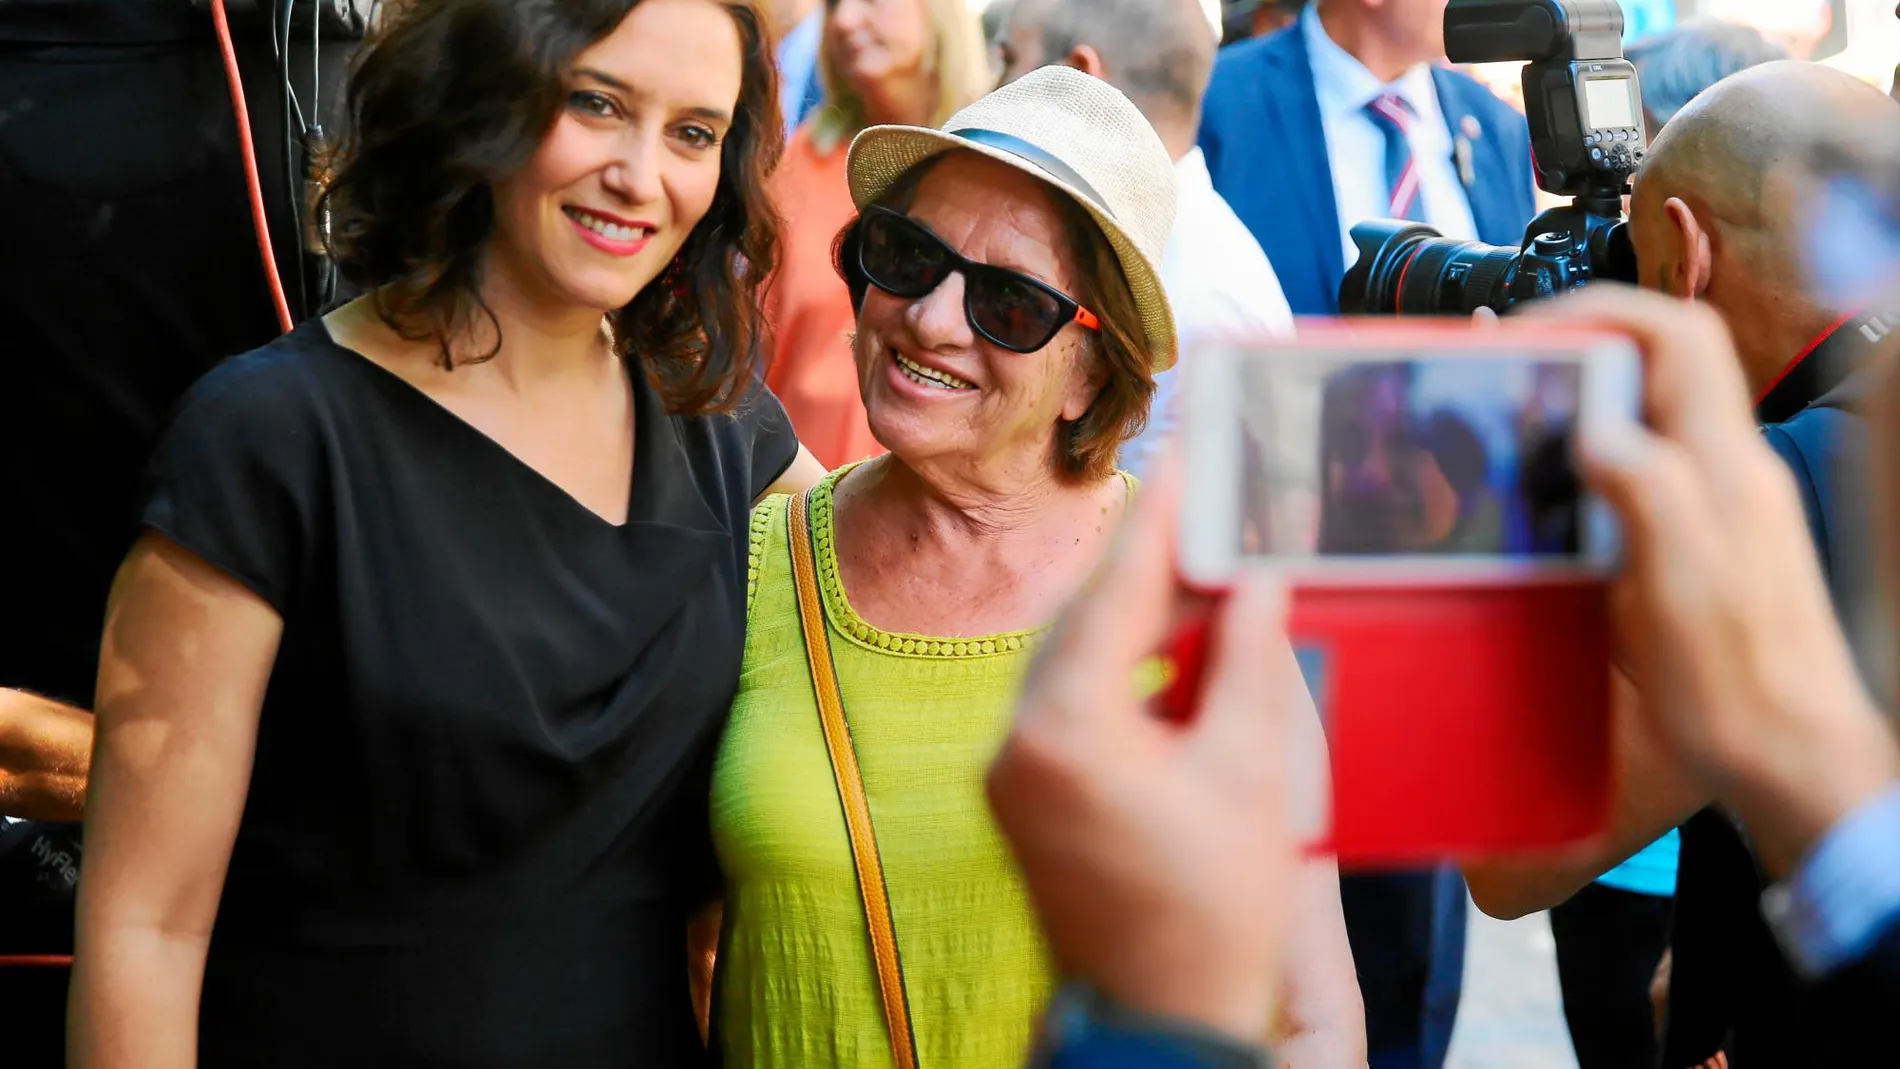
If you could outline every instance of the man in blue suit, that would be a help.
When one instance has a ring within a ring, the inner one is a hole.
[[[1200,140],[1217,188],[1264,246],[1296,315],[1335,314],[1339,281],[1354,258],[1346,232],[1356,222],[1383,217],[1417,219],[1452,237],[1516,246],[1535,211],[1528,133],[1524,118],[1470,77],[1432,64],[1444,54],[1443,17],[1446,0],[1317,0],[1286,30],[1221,50],[1206,98]]]
[[[1316,0],[1285,30],[1221,50],[1205,100],[1200,139],[1215,185],[1265,249],[1295,315],[1336,315],[1338,283],[1357,255],[1348,236],[1351,225],[1372,218],[1407,218],[1430,224],[1448,237],[1518,246],[1535,209],[1528,130],[1524,118],[1470,77],[1433,64],[1445,54],[1443,19],[1447,0]],[[1365,1002],[1371,1069],[1437,1069],[1444,1063],[1462,983],[1466,906],[1462,881],[1450,871],[1345,877],[1342,901]]]

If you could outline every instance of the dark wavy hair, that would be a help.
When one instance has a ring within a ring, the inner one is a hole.
[[[494,184],[524,169],[559,115],[566,95],[564,75],[577,54],[612,32],[641,0],[411,0],[389,5],[350,69],[347,123],[327,168],[317,211],[328,214],[327,250],[345,279],[370,290],[379,317],[406,339],[436,341],[451,367],[450,340],[479,316],[495,319],[480,297],[482,262],[495,228]],[[635,361],[676,414],[731,410],[753,384],[762,354],[762,290],[777,261],[779,220],[766,194],[766,181],[781,155],[784,139],[771,41],[752,2],[717,0],[737,24],[743,48],[743,79],[735,116],[722,147],[720,180],[711,207],[686,239],[675,263],[679,273],[649,285],[610,317],[613,341],[623,358]]]

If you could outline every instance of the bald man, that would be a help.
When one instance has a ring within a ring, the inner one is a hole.
[[[1705,303],[1720,313],[1735,335],[1749,383],[1759,397],[1789,369],[1791,358],[1819,342],[1838,316],[1806,292],[1806,274],[1799,269],[1805,216],[1799,200],[1816,117],[1825,116],[1845,131],[1870,130],[1900,122],[1900,106],[1876,89],[1837,70],[1814,64],[1786,61],[1754,67],[1722,81],[1687,104],[1657,135],[1631,201],[1630,231],[1637,248],[1641,285]],[[1777,422],[1795,414],[1784,404],[1765,414],[1764,422]]]
[[[1900,125],[1900,106],[1879,91],[1829,67],[1778,61],[1721,80],[1680,110],[1656,137],[1632,201],[1630,226],[1643,286],[1707,304],[1728,323],[1767,438],[1797,477],[1816,543],[1842,615],[1851,617],[1854,591],[1872,588],[1873,577],[1845,547],[1850,532],[1865,525],[1856,492],[1833,492],[1865,453],[1865,430],[1854,410],[1877,346],[1900,318],[1875,308],[1844,317],[1809,292],[1806,266],[1808,161],[1818,148],[1844,154],[1851,140]],[[1850,1032],[1829,1022],[1830,1007],[1804,981],[1850,950],[1835,934],[1804,929],[1798,912],[1769,908],[1786,895],[1763,896],[1761,872],[1788,873],[1800,859],[1767,856],[1751,846],[1667,749],[1644,732],[1632,712],[1637,698],[1619,674],[1618,798],[1610,832],[1597,847],[1558,861],[1473,864],[1464,870],[1476,903],[1493,916],[1514,917],[1556,905],[1672,827],[1683,828],[1669,1026],[1661,1069],[1727,1064],[1730,1069],[1775,1069],[1900,1063],[1866,1060],[1864,1048],[1849,1048]]]

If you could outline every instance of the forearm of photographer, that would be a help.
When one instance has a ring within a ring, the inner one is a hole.
[[[22,690],[0,689],[0,815],[22,819],[52,821],[78,821],[82,816],[93,737],[93,719],[90,713]]]
[[[1484,859],[1461,866],[1475,904],[1489,916],[1509,920],[1555,907],[1709,804],[1713,795],[1669,749],[1643,714],[1634,685],[1620,669],[1612,669],[1613,767],[1617,790],[1607,832],[1578,848],[1548,855]]]

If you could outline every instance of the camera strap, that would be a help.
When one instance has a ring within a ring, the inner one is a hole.
[[[1759,424],[1785,423],[1837,387],[1859,369],[1872,361],[1900,326],[1900,308],[1885,308],[1877,310],[1863,310],[1842,317],[1809,343],[1756,400],[1756,416]]]

